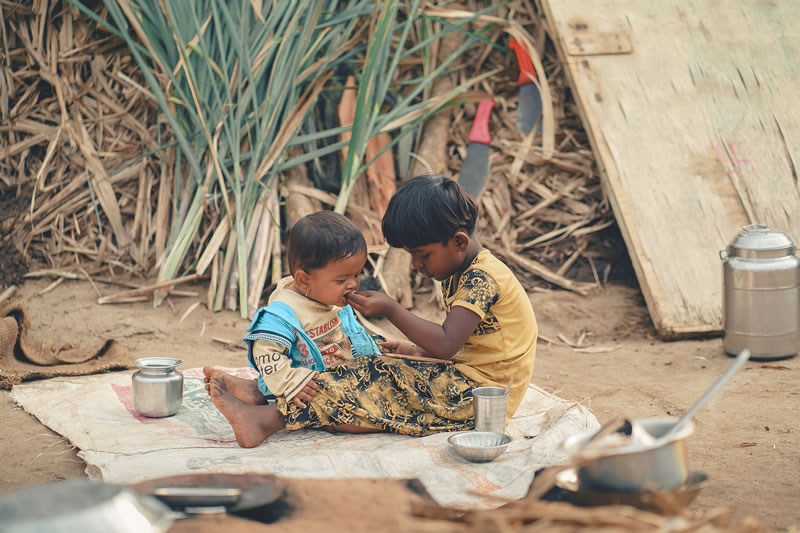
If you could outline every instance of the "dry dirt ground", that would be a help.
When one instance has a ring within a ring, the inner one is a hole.
[[[542,335],[553,342],[540,341],[533,381],[543,388],[588,406],[602,423],[618,416],[644,417],[682,414],[732,362],[722,351],[720,338],[663,343],[655,335],[638,288],[611,284],[587,298],[561,291],[531,293]],[[778,362],[789,369],[768,368],[751,361],[696,416],[696,431],[688,440],[691,468],[707,473],[711,482],[694,503],[700,508],[732,507],[739,516],[752,515],[774,530],[784,531],[800,524],[800,357]],[[36,337],[81,341],[117,338],[138,356],[164,355],[182,358],[185,368],[205,365],[244,366],[244,353],[212,339],[239,340],[248,323],[232,312],[211,313],[202,304],[181,323],[179,318],[195,301],[204,300],[205,286],[181,287],[196,290],[198,297],[173,298],[156,310],[148,303],[98,306],[93,288],[86,282],[66,281],[50,292],[39,294],[51,280],[28,281],[17,293],[28,300]],[[58,479],[83,477],[85,466],[67,442],[12,403],[7,391],[0,392],[0,457],[0,493]],[[600,354],[576,351],[558,338],[574,343],[583,336],[582,346],[614,349]],[[437,315],[424,294],[418,298],[428,317]],[[105,295],[122,289],[99,285]]]

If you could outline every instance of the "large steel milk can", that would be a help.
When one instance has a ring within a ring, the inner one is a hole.
[[[795,247],[791,239],[783,232],[772,230],[763,224],[747,225],[719,255],[723,262],[723,349],[730,354],[736,354],[746,348],[750,350],[752,358],[773,359],[788,357],[800,352],[800,261],[795,255]]]

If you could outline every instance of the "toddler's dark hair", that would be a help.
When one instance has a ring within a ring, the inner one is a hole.
[[[352,222],[343,215],[330,211],[319,211],[303,217],[290,230],[287,246],[287,258],[289,267],[292,274],[299,269],[309,272],[323,267],[332,261],[344,259],[367,251],[366,241],[361,233]]]
[[[445,244],[458,230],[464,228],[471,236],[474,230],[478,211],[476,202],[473,196],[455,181],[437,174],[426,174],[411,179],[396,192],[390,201],[382,221],[382,231],[388,243],[394,247],[413,249],[429,244],[438,243]]]

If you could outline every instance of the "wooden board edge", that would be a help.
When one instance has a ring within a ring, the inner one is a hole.
[[[668,301],[664,290],[650,262],[641,260],[644,255],[638,234],[626,225],[626,214],[631,211],[625,200],[611,193],[616,190],[622,190],[618,168],[604,137],[585,91],[578,82],[577,62],[586,60],[585,57],[568,55],[566,46],[557,28],[550,4],[551,0],[542,0],[541,4],[544,11],[546,25],[561,60],[576,102],[578,110],[594,153],[600,173],[601,183],[606,192],[625,243],[650,315],[659,336],[664,339],[675,339],[698,335],[709,335],[718,333],[721,329],[721,325],[711,324],[699,324],[695,325],[675,324],[665,313],[660,302]]]
[[[666,325],[663,332],[658,332],[661,340],[672,341],[717,337],[722,335],[723,331],[720,326],[705,324],[690,325],[682,324],[678,326],[672,325],[673,326]]]

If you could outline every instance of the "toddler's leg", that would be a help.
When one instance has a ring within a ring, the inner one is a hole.
[[[231,425],[238,443],[242,448],[251,448],[259,445],[270,436],[284,428],[284,421],[276,405],[253,405],[245,402],[234,396],[227,388],[225,375],[230,377],[230,375],[218,371],[208,376],[208,383],[207,387],[213,403],[226,418]]]
[[[266,405],[266,399],[259,389],[255,379],[246,379],[237,377],[212,367],[204,367],[203,370],[206,391],[211,392],[210,384],[212,379],[216,379],[223,382],[229,394],[248,404],[255,405]]]

